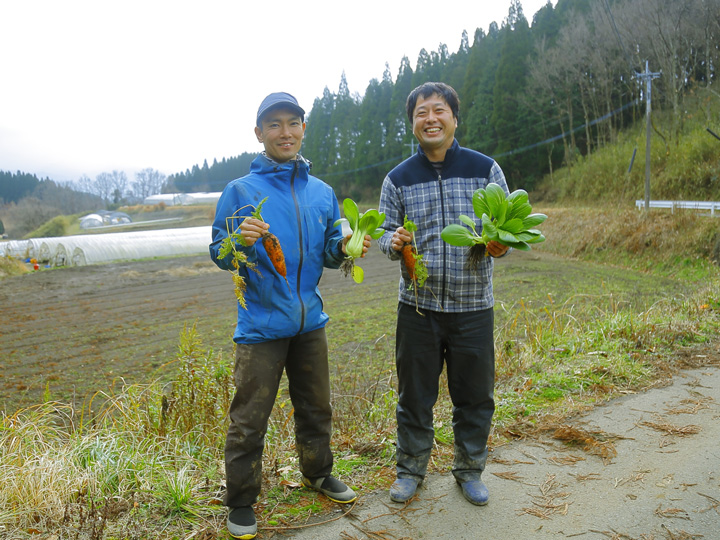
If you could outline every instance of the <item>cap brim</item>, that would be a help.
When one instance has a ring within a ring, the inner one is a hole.
[[[302,108],[295,104],[291,102],[281,102],[277,103],[274,103],[265,108],[258,112],[257,118],[258,124],[266,114],[274,109],[278,109],[282,108],[291,110],[299,115],[298,116],[304,117],[305,112]]]

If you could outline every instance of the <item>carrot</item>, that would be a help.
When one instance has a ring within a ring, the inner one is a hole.
[[[401,250],[401,253],[403,260],[405,266],[409,274],[410,280],[415,281],[417,277],[415,271],[416,259],[416,251],[411,243],[405,243]]]
[[[278,239],[274,234],[267,232],[262,235],[262,243],[270,259],[273,266],[280,275],[287,280],[287,272],[284,255]]]

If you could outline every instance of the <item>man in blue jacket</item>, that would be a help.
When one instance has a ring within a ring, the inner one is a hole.
[[[344,260],[347,240],[334,224],[340,216],[337,199],[331,187],[309,173],[310,163],[299,154],[305,130],[304,111],[292,95],[281,92],[268,95],[258,109],[255,134],[266,150],[252,162],[250,174],[228,183],[219,200],[212,230],[211,257],[221,269],[233,270],[231,256],[220,258],[220,246],[228,234],[227,217],[233,231],[243,236],[236,248],[243,251],[255,271],[241,265],[239,272],[246,282],[245,307],[238,304],[238,315],[235,333],[236,357],[234,376],[236,391],[229,413],[230,423],[225,446],[226,484],[225,505],[229,507],[228,530],[234,538],[249,539],[256,537],[257,527],[253,507],[261,490],[264,437],[283,371],[287,374],[295,421],[296,444],[303,484],[324,494],[337,503],[351,503],[357,495],[342,482],[332,476],[333,456],[330,448],[331,416],[328,352],[325,327],[328,317],[324,312],[318,285],[324,267],[338,268]],[[285,255],[286,277],[277,272],[261,240],[271,225]],[[260,220],[249,216],[264,198]],[[366,236],[364,251],[370,246],[370,239]]]
[[[453,411],[454,455],[453,473],[466,499],[477,506],[488,503],[488,491],[481,479],[487,457],[487,445],[494,408],[493,290],[492,285],[493,258],[503,256],[509,248],[497,242],[489,242],[478,269],[469,268],[465,248],[451,246],[441,240],[441,231],[447,224],[457,223],[459,214],[473,216],[472,195],[478,189],[495,182],[508,192],[503,172],[493,159],[459,145],[454,136],[458,121],[459,99],[454,89],[443,83],[425,83],[411,92],[406,103],[407,115],[419,144],[418,152],[393,169],[386,177],[382,187],[379,211],[386,213],[385,233],[378,241],[381,249],[393,260],[400,260],[400,249],[414,237],[403,227],[405,216],[416,225],[415,241],[429,272],[424,286],[413,291],[405,268],[400,279],[396,339],[396,362],[399,396],[396,409],[397,427],[397,479],[390,488],[390,498],[397,503],[411,499],[425,476],[434,440],[433,409],[438,396],[440,375],[445,364]],[[476,219],[477,231],[483,225]]]

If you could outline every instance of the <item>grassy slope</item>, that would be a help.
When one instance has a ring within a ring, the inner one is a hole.
[[[720,141],[709,133],[708,129],[716,133],[720,133],[720,97],[708,91],[699,91],[686,99],[686,110],[681,133],[675,138],[670,138],[668,133],[671,120],[666,112],[653,112],[653,131],[651,135],[650,178],[650,199],[693,200],[720,201]],[[616,140],[546,177],[538,187],[535,199],[567,203],[572,201],[585,205],[630,207],[636,200],[644,198],[645,174],[645,132],[644,121],[640,121],[637,125],[619,134]],[[638,152],[628,173],[634,151]]]

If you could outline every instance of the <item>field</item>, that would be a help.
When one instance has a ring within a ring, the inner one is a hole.
[[[98,391],[111,392],[129,384],[171,376],[180,335],[186,326],[195,324],[205,347],[231,355],[236,306],[229,274],[217,269],[207,256],[195,256],[59,269],[5,278],[0,291],[0,303],[3,307],[0,337],[0,408],[10,411],[48,399],[79,404]],[[498,262],[495,281],[498,326],[503,326],[507,308],[520,302],[561,304],[572,295],[614,295],[615,302],[632,302],[640,310],[666,296],[683,292],[683,282],[606,266],[563,259],[537,250],[529,254],[517,252]],[[331,319],[328,329],[330,342],[338,357],[358,346],[358,337],[353,335],[352,314],[376,305],[372,335],[365,335],[362,341],[372,343],[384,336],[392,339],[399,267],[385,258],[375,246],[361,264],[365,270],[365,282],[359,286],[336,271],[325,271],[320,287]],[[338,312],[351,314],[332,318]]]

